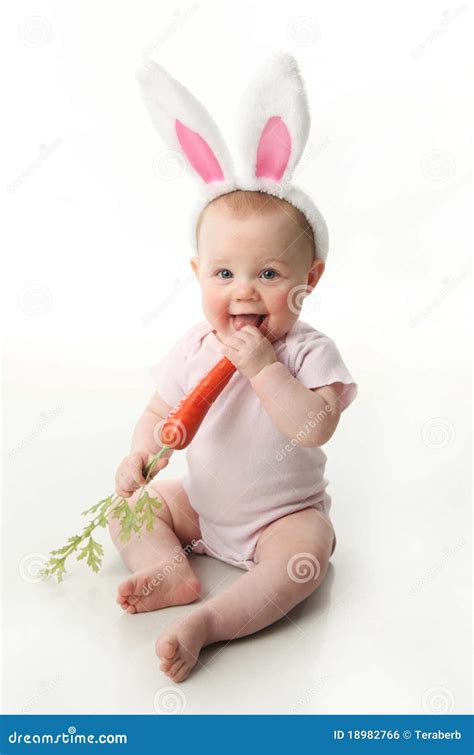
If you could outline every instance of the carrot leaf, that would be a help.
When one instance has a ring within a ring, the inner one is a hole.
[[[99,527],[106,527],[109,519],[114,518],[119,520],[120,539],[127,542],[134,532],[139,536],[144,525],[149,532],[153,529],[155,518],[155,511],[159,510],[163,504],[147,492],[144,485],[140,490],[134,508],[126,499],[114,494],[108,496],[81,513],[85,516],[93,515],[88,525],[83,528],[82,533],[69,537],[65,545],[58,549],[50,551],[48,560],[40,572],[43,577],[55,576],[58,583],[62,581],[66,572],[65,563],[67,558],[75,552],[77,560],[84,560],[91,569],[97,573],[101,565],[104,551],[102,545],[94,539],[92,533]],[[145,468],[146,482],[150,480],[150,474],[154,465],[170,447],[165,445],[153,457]]]

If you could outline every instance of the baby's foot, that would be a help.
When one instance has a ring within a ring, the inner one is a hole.
[[[149,566],[137,572],[123,581],[118,587],[117,601],[127,613],[133,613],[157,610],[168,606],[188,604],[196,600],[200,594],[200,583],[187,561],[176,564],[170,562],[162,561]]]
[[[203,646],[211,643],[211,632],[210,623],[212,618],[209,609],[202,606],[183,618],[176,621],[159,636],[156,642],[156,652],[161,660],[160,668],[173,682],[181,682],[186,679],[197,662],[199,654]]]

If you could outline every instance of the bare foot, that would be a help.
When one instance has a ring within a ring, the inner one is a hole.
[[[132,613],[151,611],[174,605],[181,605],[191,603],[199,597],[201,588],[199,580],[192,570],[187,561],[174,565],[170,562],[162,561],[149,566],[135,573],[123,581],[118,587],[117,601],[125,612]]]
[[[170,625],[158,638],[156,642],[156,652],[161,660],[160,668],[173,682],[181,682],[186,679],[197,662],[201,648],[211,642],[211,626],[212,612],[204,605]]]

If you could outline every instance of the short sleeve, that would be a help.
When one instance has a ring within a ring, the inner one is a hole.
[[[357,385],[347,368],[334,341],[318,331],[313,331],[308,333],[301,334],[298,340],[300,341],[294,362],[295,377],[307,387],[312,389],[335,383],[339,384],[338,388],[341,410],[346,409],[355,398],[358,390]]]
[[[152,377],[156,390],[166,403],[173,407],[177,405],[185,395],[186,380],[185,375],[187,346],[189,335],[189,330],[184,335],[180,337],[162,359],[151,367],[149,371]]]

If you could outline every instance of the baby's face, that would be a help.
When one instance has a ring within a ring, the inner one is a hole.
[[[227,208],[211,205],[205,211],[199,234],[199,256],[192,257],[190,261],[201,287],[203,311],[212,328],[224,336],[231,336],[236,330],[232,314],[262,314],[266,317],[258,329],[272,342],[284,336],[298,318],[303,301],[303,287],[308,285],[308,293],[316,285],[324,270],[324,261],[312,259],[312,246],[292,217],[277,206],[274,212],[267,215],[256,213],[246,218],[235,217]]]

